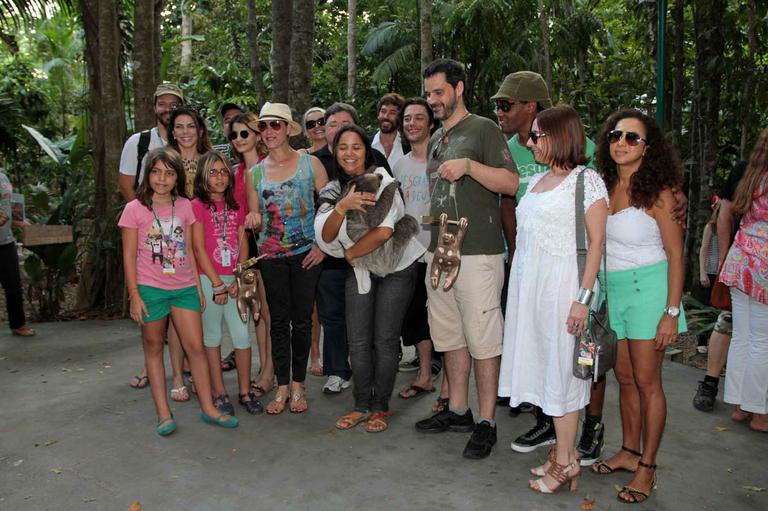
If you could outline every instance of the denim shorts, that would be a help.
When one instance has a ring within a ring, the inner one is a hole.
[[[191,310],[199,312],[201,309],[200,299],[198,293],[197,286],[192,286],[184,288],[172,290],[168,290],[150,286],[142,285],[138,285],[139,294],[144,303],[150,315],[142,317],[145,323],[159,320],[164,318],[170,314],[170,308],[173,307]]]
[[[668,264],[666,260],[648,266],[627,270],[608,272],[607,277],[601,271],[600,278],[601,284],[606,281],[610,327],[616,332],[618,340],[627,339],[640,340],[655,339],[657,327],[667,305],[668,273]],[[681,303],[678,332],[682,333],[687,331],[687,325]]]

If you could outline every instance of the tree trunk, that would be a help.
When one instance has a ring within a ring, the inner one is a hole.
[[[420,43],[421,69],[422,73],[428,65],[433,61],[433,46],[432,23],[432,0],[419,0],[419,13]],[[423,89],[423,80],[420,80],[422,84]]]
[[[155,0],[136,0],[134,10],[134,42],[132,55],[133,59],[133,83],[135,118],[133,130],[138,131],[150,128],[155,124],[154,105],[154,92],[158,82],[155,72],[155,52],[159,53],[159,49],[154,48],[156,23],[154,15]]]
[[[748,159],[749,153],[747,149],[749,131],[752,126],[753,116],[753,108],[755,88],[755,84],[757,41],[756,29],[759,22],[755,8],[753,3],[747,3],[748,17],[748,28],[747,32],[748,40],[748,70],[744,84],[742,100],[742,110],[741,121],[742,119],[740,146],[740,158],[744,160]]]
[[[181,28],[181,37],[182,35],[180,66],[183,75],[189,75],[190,71],[192,55],[192,41],[190,38],[193,34],[192,18],[189,12],[189,5],[187,1],[183,1],[181,4],[181,13],[182,17]]]
[[[154,41],[153,45],[155,49],[154,56],[154,74],[156,82],[159,83],[164,79],[161,75],[161,61],[162,53],[161,36],[162,14],[164,7],[164,0],[155,0],[154,11],[154,16],[153,37]]]
[[[249,65],[251,72],[254,89],[257,94],[258,105],[259,109],[266,101],[267,96],[263,80],[263,73],[261,59],[259,49],[259,35],[257,27],[257,20],[255,0],[247,0],[247,4],[248,20],[246,30],[248,40],[249,54]]]
[[[356,39],[357,25],[356,21],[357,5],[357,0],[348,0],[348,21],[347,44],[347,61],[348,65],[347,74],[347,96],[350,101],[354,98],[356,90],[356,76],[357,72],[356,63]]]
[[[314,24],[315,0],[293,0],[293,11],[302,14],[293,18],[292,39],[290,45],[291,49],[290,70],[290,92],[289,103],[300,116],[310,107],[311,95],[312,69],[314,49]]]
[[[292,16],[293,5],[291,1],[285,0],[272,0],[272,49],[270,59],[273,80],[272,97],[273,102],[288,103],[290,90],[290,76]]]
[[[551,57],[550,52],[549,38],[548,16],[544,0],[538,0],[539,20],[542,46],[544,71],[544,77],[550,92],[550,97],[553,94]]]
[[[670,127],[674,143],[677,145],[681,139],[682,131],[682,117],[683,105],[685,94],[685,79],[684,75],[685,55],[684,48],[685,26],[685,0],[676,0],[675,5],[672,11],[673,25],[672,53],[670,61],[672,65],[672,99],[671,104]]]

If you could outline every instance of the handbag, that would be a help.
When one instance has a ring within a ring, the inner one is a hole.
[[[732,309],[730,289],[728,286],[719,281],[719,277],[722,267],[718,273],[718,279],[712,287],[710,298],[710,305],[718,309],[726,311],[731,311]]]
[[[596,312],[590,306],[587,329],[576,338],[573,356],[573,374],[576,378],[598,382],[615,365],[617,336],[610,326],[608,312],[607,282],[601,282],[601,289],[605,290],[605,298]],[[584,169],[583,166],[576,182],[575,212],[578,278],[580,284],[583,278],[587,252],[584,218]],[[603,250],[603,264],[606,268],[606,254]]]

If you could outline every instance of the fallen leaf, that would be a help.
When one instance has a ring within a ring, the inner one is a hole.
[[[585,510],[592,510],[594,507],[594,500],[589,499],[589,501],[586,497],[583,502],[580,505],[580,509]]]
[[[96,501],[96,498],[84,498],[81,500],[85,503],[91,503]]]
[[[746,485],[745,484],[742,488],[750,492],[754,492],[756,493],[765,491],[765,488]]]
[[[721,432],[729,431],[729,428],[724,426],[716,426],[715,429],[716,431]]]
[[[57,439],[50,439],[46,441],[44,445],[47,446],[49,446],[58,443],[59,440]]]
[[[64,470],[60,467],[50,468],[50,472],[56,474],[61,474],[63,471]]]
[[[60,371],[65,372],[71,372],[71,370],[67,368],[64,367],[60,369],[62,370]]]
[[[617,492],[621,492],[625,489],[623,487],[616,484],[614,484],[614,488]]]
[[[142,507],[143,507],[141,503],[139,501],[135,501],[129,506],[128,511],[141,511]]]
[[[23,462],[24,461],[23,459],[19,459],[13,463],[13,466],[16,467],[20,466]]]

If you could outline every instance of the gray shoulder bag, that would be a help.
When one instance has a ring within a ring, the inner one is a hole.
[[[601,282],[601,289],[605,290],[605,298],[596,313],[590,306],[588,326],[585,332],[577,337],[574,347],[573,362],[573,374],[576,378],[598,382],[615,365],[617,336],[609,324],[607,290],[606,282]],[[584,174],[585,168],[581,166],[581,170],[577,178],[575,200],[575,214],[578,278],[580,286],[583,278],[586,260],[587,250],[584,217]],[[605,268],[606,254],[604,249],[603,254],[603,263]]]

